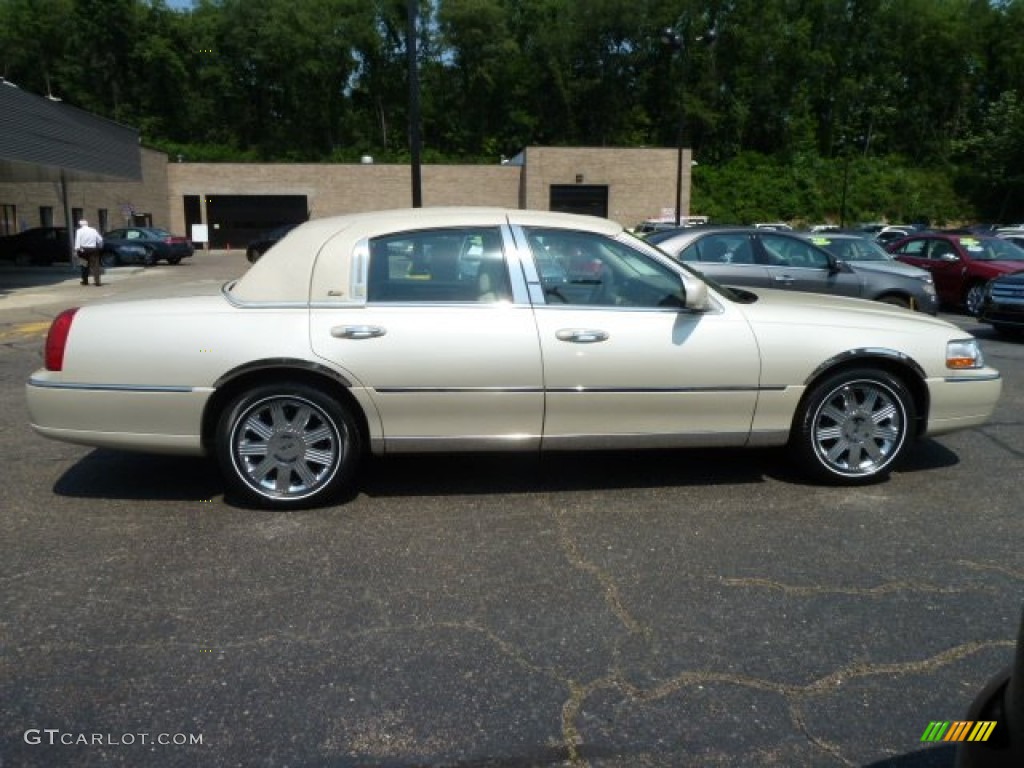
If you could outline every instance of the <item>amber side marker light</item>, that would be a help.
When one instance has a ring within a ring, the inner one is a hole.
[[[65,349],[73,320],[79,308],[72,308],[59,313],[52,323],[46,338],[44,359],[46,369],[50,371],[61,371],[63,367]]]
[[[954,369],[967,369],[976,367],[976,361],[972,358],[949,358],[947,361],[947,367]]]
[[[979,368],[984,365],[984,358],[976,339],[952,341],[948,343],[946,353],[946,366],[950,369],[970,369]]]

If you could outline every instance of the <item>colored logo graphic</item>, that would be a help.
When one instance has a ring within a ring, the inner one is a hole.
[[[921,742],[935,742],[939,741],[958,742],[966,741],[983,742],[988,740],[997,725],[997,721],[931,721],[920,738]]]

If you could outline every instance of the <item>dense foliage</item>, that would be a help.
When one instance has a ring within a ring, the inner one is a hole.
[[[685,114],[685,140],[696,156],[693,210],[719,220],[928,218],[938,222],[975,217],[1024,221],[1024,53],[1024,0],[420,0],[419,54],[424,162],[494,162],[529,145],[602,146],[675,146]],[[175,11],[159,0],[0,0],[0,74],[16,84],[140,128],[146,143],[191,160],[351,161],[366,153],[386,162],[407,160],[406,0],[195,0],[191,11]],[[662,40],[665,27],[675,30],[680,46]]]

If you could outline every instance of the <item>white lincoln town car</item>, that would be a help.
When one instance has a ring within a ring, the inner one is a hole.
[[[319,505],[357,489],[359,462],[364,453],[561,450],[727,446],[785,446],[810,480],[838,484],[866,483],[886,476],[915,439],[980,425],[992,415],[1002,388],[999,372],[985,365],[977,340],[942,320],[877,303],[822,295],[728,289],[710,282],[609,220],[548,212],[480,208],[430,208],[355,214],[309,221],[295,229],[219,295],[126,302],[66,310],[54,320],[45,344],[45,365],[26,382],[32,427],[47,438],[115,449],[216,456],[231,495],[248,504],[285,509]]]

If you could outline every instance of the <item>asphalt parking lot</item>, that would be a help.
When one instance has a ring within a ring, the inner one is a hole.
[[[372,461],[357,497],[345,505],[301,513],[252,512],[226,504],[218,475],[201,460],[133,455],[48,442],[28,429],[22,387],[39,360],[47,319],[74,302],[210,290],[247,267],[241,253],[198,253],[190,264],[108,272],[105,288],[79,286],[54,270],[32,278],[0,271],[0,458],[6,471],[0,542],[0,767],[12,766],[656,766],[952,766],[953,748],[920,742],[929,721],[960,719],[982,683],[1009,660],[1021,613],[1024,572],[1021,472],[1024,468],[1024,341],[1001,339],[963,315],[944,316],[982,338],[987,357],[1005,375],[1004,396],[990,425],[921,443],[889,481],[857,490],[803,486],[775,451],[704,451],[516,456],[421,457]]]

